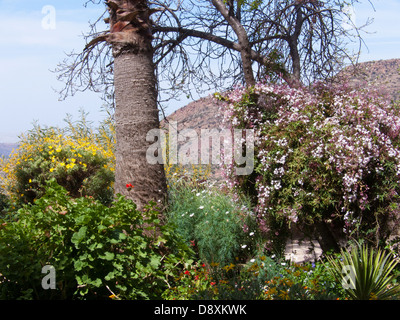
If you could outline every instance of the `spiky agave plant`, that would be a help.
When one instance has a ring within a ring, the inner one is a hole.
[[[375,299],[382,300],[394,298],[400,291],[400,285],[392,283],[395,277],[392,272],[398,263],[394,258],[392,254],[379,249],[369,248],[366,244],[360,245],[358,244],[347,250],[342,249],[340,259],[336,259],[332,256],[328,256],[328,270],[338,282],[341,282],[349,296],[350,299],[357,300],[366,300]],[[351,273],[346,275],[346,271]]]

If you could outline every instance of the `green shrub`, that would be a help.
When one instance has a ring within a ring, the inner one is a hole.
[[[217,189],[210,188],[206,186],[200,187],[193,189],[192,186],[184,183],[179,184],[175,183],[170,189],[170,207],[167,213],[168,220],[176,226],[176,231],[191,245],[197,249],[201,260],[207,263],[218,263],[222,265],[227,265],[240,261],[244,262],[254,251],[257,247],[258,241],[258,234],[256,229],[255,220],[250,211],[246,202],[242,200],[233,201],[230,195],[224,193]]]
[[[26,205],[16,213],[12,220],[0,221],[0,299],[77,299],[102,299],[110,297],[117,299],[142,299],[159,298],[169,282],[174,281],[180,264],[189,263],[190,251],[187,245],[176,236],[170,226],[161,224],[158,218],[158,212],[155,207],[149,206],[145,213],[138,211],[134,203],[120,196],[108,207],[89,197],[71,198],[66,191],[53,180],[47,186],[45,195],[32,205]],[[55,268],[57,289],[53,290],[43,290],[41,283],[44,276],[41,272],[44,265],[50,265]]]
[[[250,176],[237,176],[233,165],[226,164],[225,171],[227,186],[254,195],[260,227],[273,242],[268,247],[276,246],[274,234],[281,231],[283,225],[293,223],[317,231],[325,252],[338,248],[338,239],[345,238],[351,240],[363,238],[379,246],[396,233],[400,208],[399,186],[400,176],[400,109],[398,104],[392,104],[371,89],[353,90],[346,87],[336,87],[319,82],[310,88],[291,88],[285,85],[265,83],[259,83],[254,87],[234,90],[228,97],[224,112],[227,126],[237,129],[254,129],[255,139],[254,173]]]
[[[53,178],[70,192],[71,196],[78,197],[87,195],[99,200],[104,204],[110,204],[113,198],[114,169],[115,165],[113,124],[106,120],[97,130],[93,129],[82,114],[82,120],[75,123],[68,119],[68,126],[64,128],[43,128],[37,125],[31,130],[22,136],[18,149],[7,159],[0,160],[0,178],[1,186],[16,206],[26,203],[30,203],[44,194],[44,187],[47,181]]]
[[[379,299],[377,300],[390,299],[399,296],[400,290],[400,285],[394,284],[395,276],[393,272],[398,262],[393,257],[391,253],[387,253],[379,249],[368,248],[366,244],[361,245],[355,245],[348,250],[341,250],[341,259],[335,259],[332,257],[328,257],[328,269],[335,278],[338,283],[344,283],[346,291],[350,299],[360,300]],[[350,271],[346,276],[343,274],[344,270]]]
[[[162,296],[166,299],[235,300],[337,300],[346,298],[343,288],[329,272],[322,262],[302,264],[291,264],[259,253],[245,265],[240,264],[223,266],[215,263],[208,267],[204,264],[196,264],[189,267],[180,274],[174,286],[167,289]]]
[[[1,189],[0,192],[0,217],[1,215],[3,211],[3,210],[7,209],[9,205],[9,201],[8,197],[1,192]]]

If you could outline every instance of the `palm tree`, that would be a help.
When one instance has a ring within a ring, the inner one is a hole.
[[[162,164],[150,165],[146,159],[146,153],[150,142],[146,142],[146,134],[152,129],[159,128],[159,115],[157,105],[156,80],[154,71],[151,24],[150,19],[151,11],[146,0],[107,0],[107,4],[110,17],[106,20],[110,25],[110,32],[100,38],[96,38],[87,46],[94,46],[98,41],[105,40],[111,44],[114,58],[114,80],[115,90],[116,154],[115,191],[131,199],[137,204],[138,208],[142,208],[151,200],[158,202],[164,202],[166,195],[166,179]],[[129,184],[133,184],[134,188],[128,188]]]

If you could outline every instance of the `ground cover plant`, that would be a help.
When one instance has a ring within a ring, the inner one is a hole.
[[[26,205],[11,217],[2,220],[0,224],[0,299],[109,299],[159,299],[169,281],[173,282],[180,265],[190,262],[191,250],[169,226],[161,224],[158,218],[159,212],[155,206],[149,206],[146,212],[137,211],[135,203],[120,196],[110,206],[106,206],[90,197],[71,198],[63,187],[59,186],[53,178],[47,185],[45,194],[33,204]],[[42,268],[46,265],[51,265],[56,271],[56,288],[52,290],[42,290]],[[156,230],[161,231],[162,237]]]
[[[174,225],[176,230],[186,241],[190,245],[197,250],[200,259],[209,265],[213,263],[217,263],[223,265],[228,265],[239,261],[244,262],[249,258],[258,247],[259,234],[254,215],[244,200],[233,200],[231,195],[221,192],[218,187],[212,186],[207,182],[197,185],[183,180],[178,183],[174,183],[172,188],[170,188],[170,200],[171,204],[167,214],[168,221]]]

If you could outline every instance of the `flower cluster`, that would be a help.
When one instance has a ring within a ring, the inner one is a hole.
[[[164,294],[165,299],[193,299],[252,300],[256,299],[269,300],[301,300],[342,299],[346,297],[340,282],[336,282],[331,276],[322,262],[302,264],[290,264],[280,261],[273,256],[257,255],[245,264],[232,264],[223,266],[217,263],[207,265],[200,263],[195,263],[187,267]]]
[[[254,189],[257,195],[257,212],[261,220],[267,220],[271,215],[289,222],[312,222],[318,219],[333,220],[340,217],[345,233],[351,234],[364,218],[364,222],[373,222],[376,214],[394,215],[398,210],[399,196],[398,184],[400,176],[400,120],[398,107],[378,95],[371,90],[353,90],[342,87],[329,87],[323,84],[317,84],[310,89],[296,89],[281,85],[261,83],[250,89],[238,89],[226,98],[229,103],[223,107],[225,122],[233,128],[253,128],[255,132],[255,164],[257,176],[255,180]],[[228,165],[224,170],[230,187],[248,187],[243,178],[234,176],[233,172]]]
[[[7,195],[17,202],[32,202],[42,194],[44,183],[52,178],[56,178],[57,182],[66,188],[73,196],[90,195],[96,195],[106,202],[112,200],[115,161],[114,160],[114,146],[112,137],[107,137],[104,131],[95,132],[86,127],[85,133],[79,133],[71,126],[69,130],[57,128],[42,128],[38,125],[34,129],[22,135],[19,147],[9,158],[0,161],[0,182]]]

